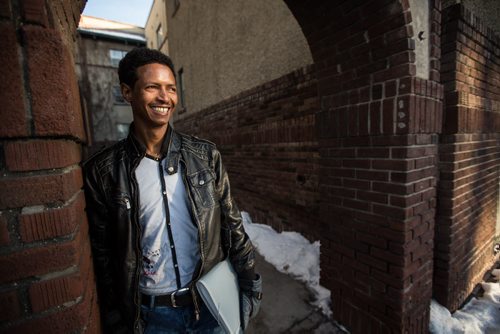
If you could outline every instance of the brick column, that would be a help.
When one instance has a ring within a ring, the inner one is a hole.
[[[432,291],[434,221],[436,201],[438,137],[441,127],[442,87],[439,83],[439,26],[440,12],[439,1],[431,1],[429,80],[416,77],[415,58],[411,9],[407,1],[319,2],[315,5],[296,0],[286,1],[299,22],[310,45],[316,68],[321,109],[316,116],[316,127],[319,145],[319,191],[320,205],[318,233],[321,237],[321,284],[332,290],[333,316],[353,333],[424,333],[428,331],[429,309]]]
[[[99,324],[84,202],[80,164],[81,156],[81,144],[85,138],[73,57],[76,28],[84,1],[45,2],[40,0],[12,1],[4,0],[0,4],[0,56],[3,66],[0,88],[0,99],[2,106],[0,110],[0,234],[0,305],[1,331],[16,333],[44,333],[99,332]]]
[[[436,230],[435,269],[434,295],[437,300],[452,311],[456,310],[465,300],[498,258],[493,253],[494,236],[500,232],[495,230],[499,190],[500,141],[500,38],[470,11],[459,3],[443,10],[442,65],[443,72],[442,79],[445,89],[445,121],[440,147],[440,166],[439,201]]]

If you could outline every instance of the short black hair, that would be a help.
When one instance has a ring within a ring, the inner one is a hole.
[[[141,66],[153,63],[157,63],[165,65],[170,68],[175,78],[175,72],[172,60],[166,55],[160,51],[143,47],[133,49],[126,54],[125,57],[120,60],[118,69],[119,81],[126,84],[132,88],[137,80],[137,68]]]

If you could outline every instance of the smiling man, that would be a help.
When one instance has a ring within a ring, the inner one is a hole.
[[[105,333],[223,333],[222,329],[203,303],[195,288],[196,281],[228,256],[239,278],[241,297],[243,328],[258,311],[261,295],[261,277],[254,272],[254,249],[243,227],[241,215],[231,195],[228,177],[222,164],[220,154],[213,143],[176,132],[169,123],[178,101],[174,67],[170,58],[158,51],[145,48],[138,48],[129,52],[120,62],[118,72],[123,96],[132,105],[133,121],[127,138],[93,156],[84,163],[85,190],[92,248],[103,328]]]

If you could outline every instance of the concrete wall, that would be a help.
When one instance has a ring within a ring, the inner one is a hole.
[[[177,69],[183,68],[184,74],[183,78],[185,90],[186,114],[178,113],[175,119],[180,119],[243,91],[277,78],[299,68],[312,63],[312,57],[305,38],[297,22],[284,2],[280,0],[232,1],[213,0],[215,1],[182,1],[176,12],[173,7],[175,1],[167,1],[170,52]]]
[[[168,42],[168,33],[167,20],[166,5],[165,0],[154,0],[152,6],[152,7],[145,26],[145,34],[147,41],[147,47],[151,48],[158,49],[167,54],[169,53]],[[158,44],[157,34],[157,30],[160,23],[162,28],[163,38],[162,42]]]
[[[429,15],[430,5],[428,0],[409,0],[410,6],[412,9],[411,13],[412,17],[412,26],[414,33],[412,38],[415,44],[415,55],[416,75],[421,78],[425,79],[429,79],[429,50],[430,44],[429,40],[430,32],[430,21]]]

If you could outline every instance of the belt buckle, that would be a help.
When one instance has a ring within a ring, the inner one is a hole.
[[[180,292],[185,292],[189,291],[189,288],[184,288],[177,290],[171,293],[170,297],[171,301],[172,307],[176,308],[181,307],[177,305],[175,301],[175,295]]]

